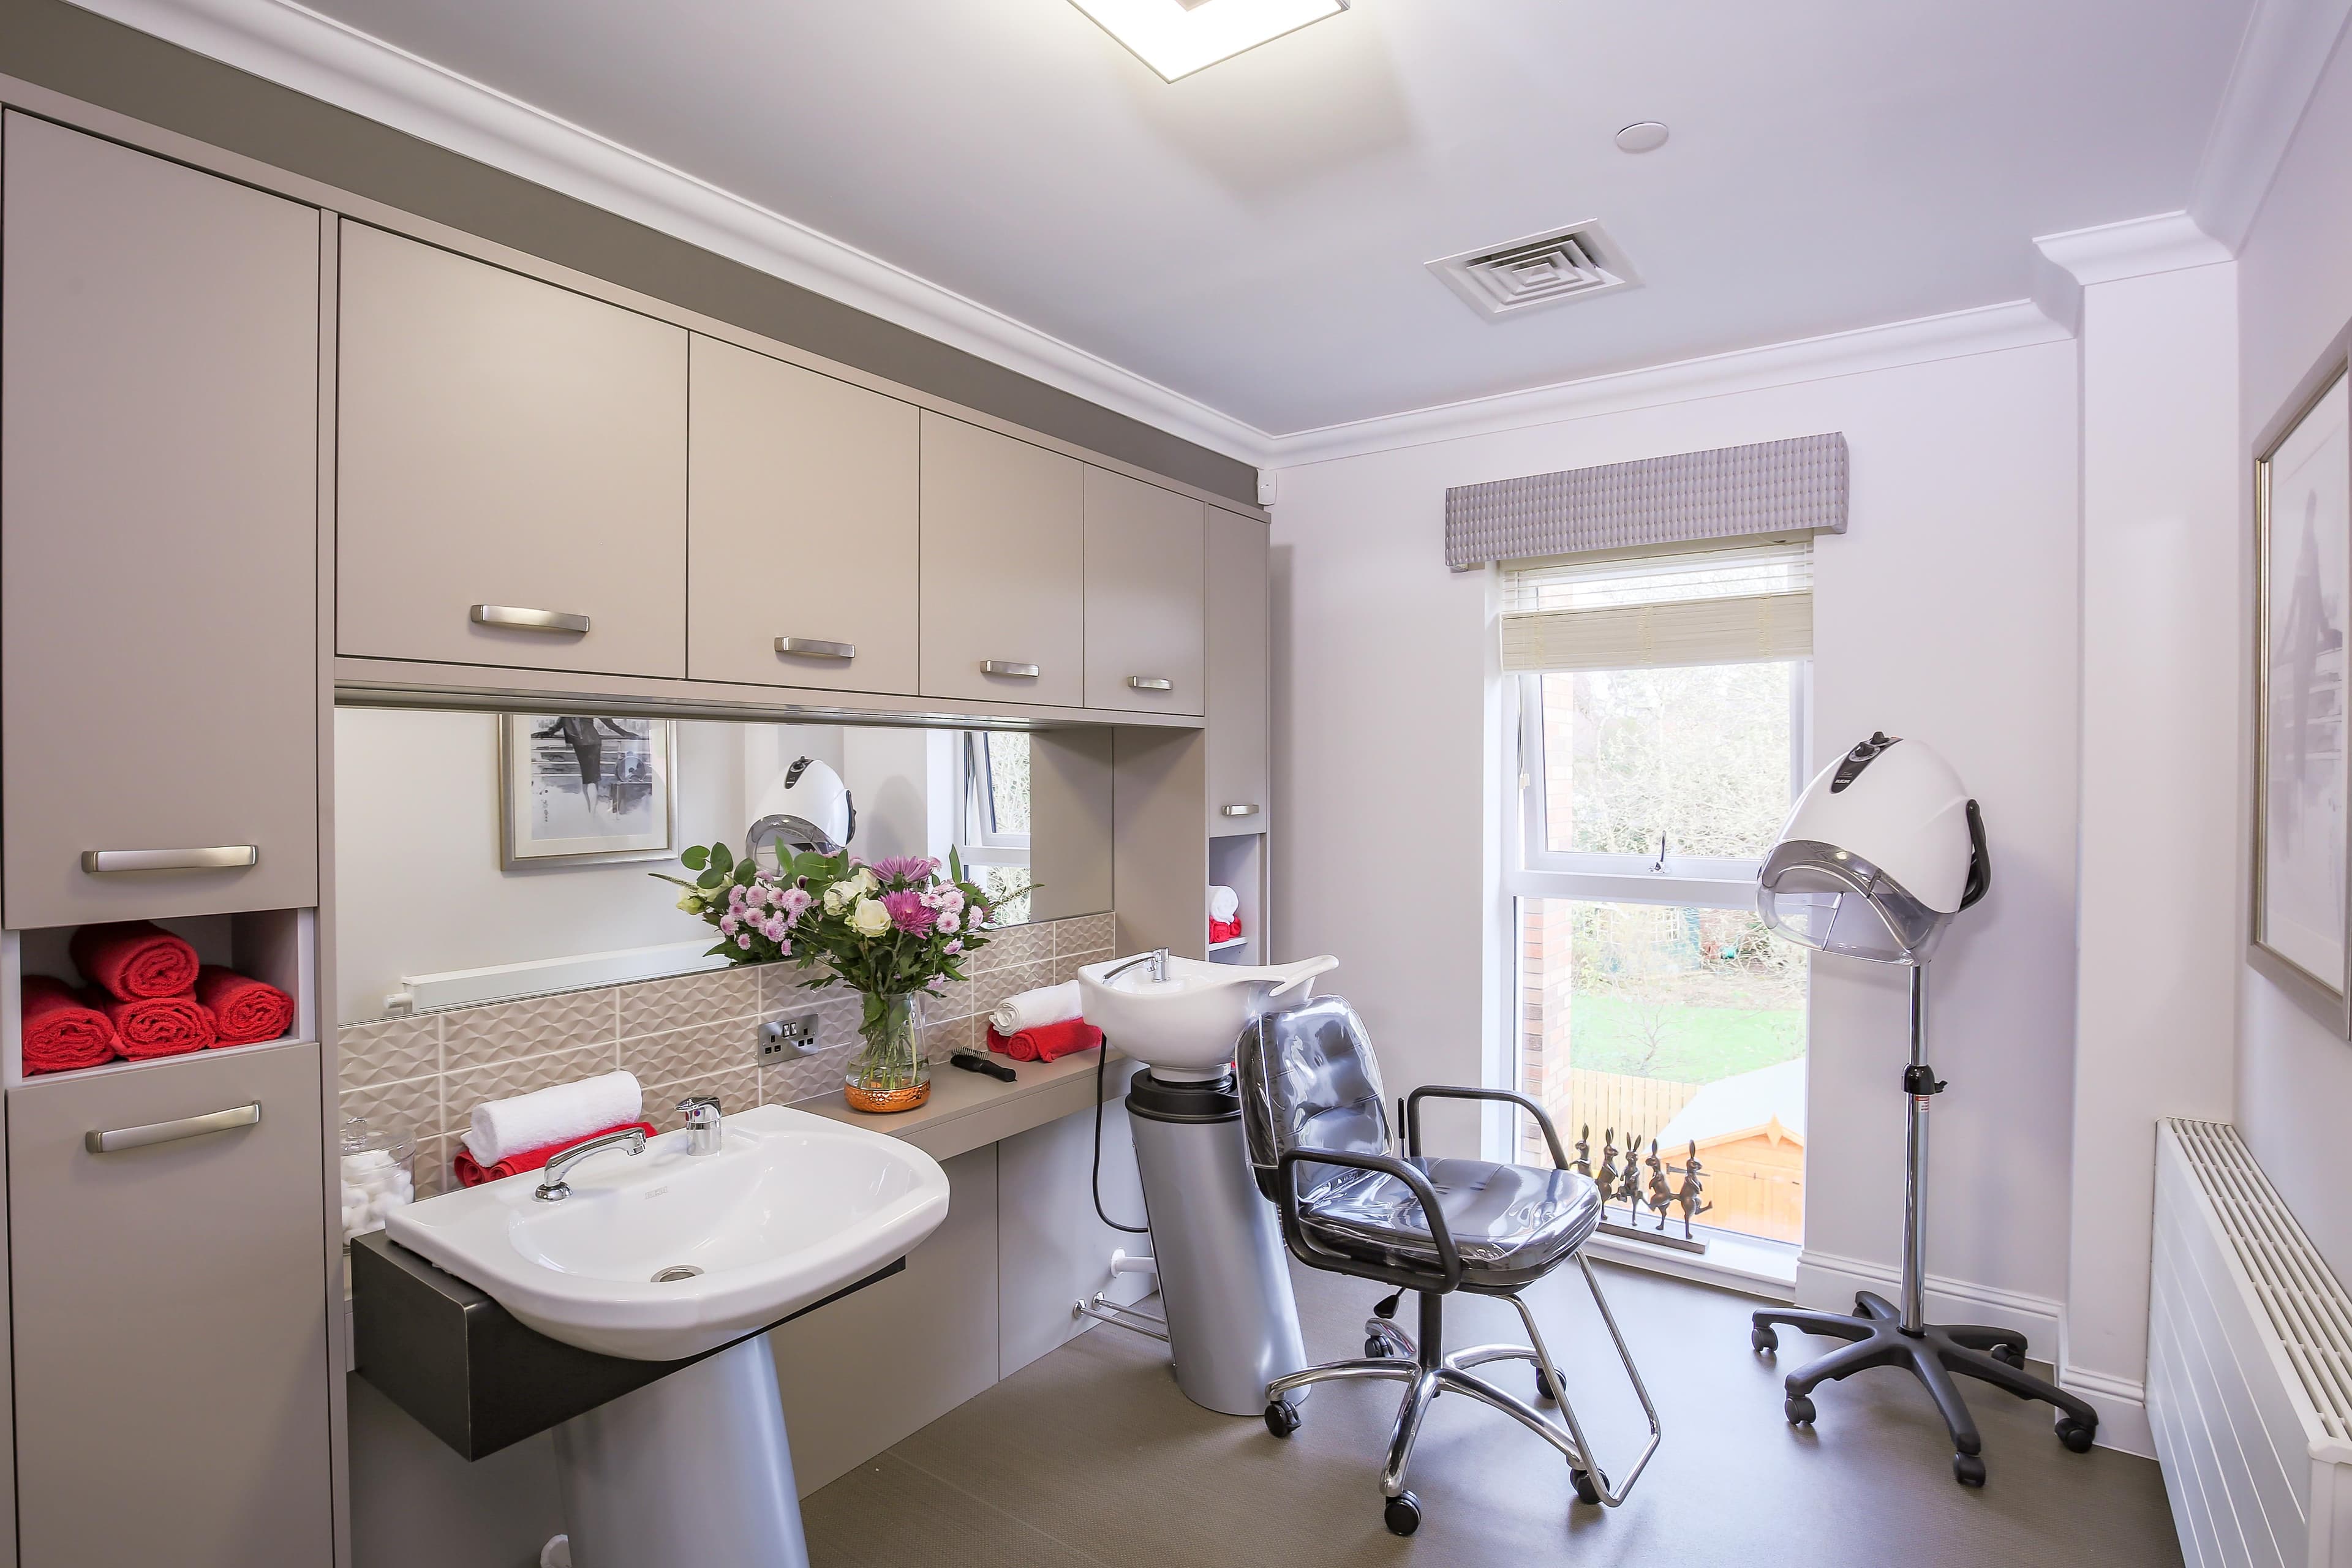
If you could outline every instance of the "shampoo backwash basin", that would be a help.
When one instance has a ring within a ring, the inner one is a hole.
[[[620,1568],[689,1560],[698,1568],[805,1568],[807,1560],[773,1361],[761,1329],[901,1258],[936,1230],[948,1210],[948,1179],[932,1157],[892,1137],[778,1106],[764,1106],[722,1119],[716,1152],[689,1154],[684,1131],[656,1136],[638,1156],[615,1147],[587,1157],[566,1173],[569,1197],[541,1201],[530,1173],[429,1199],[389,1216],[389,1238],[487,1291],[520,1321],[555,1340],[605,1354],[651,1362],[718,1352],[556,1427],[559,1478],[575,1568]]]
[[[1220,1413],[1260,1418],[1270,1382],[1307,1365],[1287,1265],[1274,1210],[1258,1191],[1247,1159],[1231,1063],[1243,1025],[1261,1012],[1307,999],[1315,978],[1339,966],[1329,955],[1286,965],[1253,968],[1155,954],[1085,966],[1079,972],[1083,1013],[1119,1050],[1149,1065],[1133,1076],[1126,1100],[1178,1386],[1192,1402]]]

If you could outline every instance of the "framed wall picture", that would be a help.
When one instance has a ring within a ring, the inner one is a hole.
[[[2347,616],[2352,616],[2352,389],[2346,374],[2345,340],[2341,337],[2256,447],[2256,708],[2252,941],[2267,971],[2284,970],[2306,1000],[2341,1032],[2352,1033],[2352,840],[2347,834]]]
[[[670,721],[597,717],[505,715],[500,718],[501,868],[508,870],[547,865],[589,865],[672,858],[678,852],[676,795],[676,742]]]

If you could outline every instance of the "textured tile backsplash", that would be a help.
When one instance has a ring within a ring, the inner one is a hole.
[[[340,1027],[341,1114],[399,1126],[416,1139],[418,1196],[453,1185],[449,1163],[477,1103],[625,1068],[645,1087],[646,1119],[664,1129],[677,1124],[677,1101],[690,1094],[716,1093],[730,1110],[767,1102],[786,1103],[838,1089],[856,1041],[859,999],[846,990],[805,991],[790,965],[726,970]],[[1007,929],[974,957],[967,978],[925,1004],[927,1044],[935,1065],[952,1048],[980,1046],[982,1016],[1008,994],[1074,978],[1078,965],[1111,957],[1113,919],[1105,913]],[[764,1021],[814,1012],[818,1016],[816,1053],[764,1069],[756,1064],[757,1027]]]

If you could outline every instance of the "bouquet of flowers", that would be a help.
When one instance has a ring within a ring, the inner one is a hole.
[[[929,1083],[916,1002],[943,980],[962,980],[964,960],[987,944],[991,905],[951,852],[945,868],[929,857],[891,857],[867,865],[845,849],[830,855],[809,852],[782,857],[772,870],[748,858],[738,860],[724,843],[688,847],[680,860],[695,879],[654,874],[685,889],[677,906],[717,929],[720,940],[709,952],[740,964],[783,961],[816,973],[802,984],[814,989],[843,984],[862,994],[864,1048],[850,1069],[846,1097],[861,1110],[909,1110],[928,1100]]]

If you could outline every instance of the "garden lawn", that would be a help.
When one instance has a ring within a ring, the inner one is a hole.
[[[1573,1068],[1634,1075],[1685,1083],[1705,1083],[1790,1060],[1805,1053],[1801,1010],[1708,1007],[1675,1003],[1640,1005],[1616,997],[1575,994],[1570,1011],[1570,1058]],[[1654,1038],[1655,1054],[1643,1061]]]

